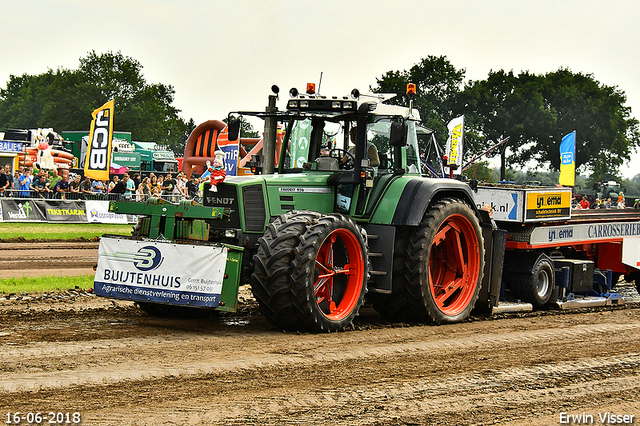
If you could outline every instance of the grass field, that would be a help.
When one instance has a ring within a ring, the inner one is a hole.
[[[92,223],[78,224],[71,224],[31,223],[14,223],[0,222],[0,240],[7,240],[20,238],[26,240],[71,240],[81,238],[91,240],[104,234],[117,234],[130,235],[132,226],[128,224],[123,225],[117,224],[96,224]]]
[[[93,287],[93,283],[94,275],[79,275],[77,276],[51,276],[29,277],[10,278],[0,279],[0,293],[5,295],[26,293],[31,294],[38,294],[63,291],[78,288],[82,290],[86,290]]]
[[[0,222],[0,241],[14,241],[18,239],[26,241],[59,240],[75,240],[79,239],[92,240],[104,234],[117,234],[130,235],[132,225],[98,224],[61,224],[39,223],[12,223]],[[10,278],[0,279],[0,294],[43,293],[73,289],[77,286],[82,289],[93,288],[93,275],[82,275],[80,276],[49,276]]]

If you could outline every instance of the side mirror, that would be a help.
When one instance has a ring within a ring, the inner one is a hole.
[[[241,120],[239,119],[234,119],[229,122],[227,130],[228,130],[228,140],[231,141],[236,141],[238,140],[241,124]]]
[[[401,147],[406,146],[407,142],[407,124],[399,122],[395,122],[391,124],[390,134],[390,138],[389,145],[395,147]]]

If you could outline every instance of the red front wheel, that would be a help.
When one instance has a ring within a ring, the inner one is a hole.
[[[305,235],[300,239],[301,243],[296,249],[296,258],[293,263],[294,279],[299,309],[309,327],[317,331],[331,331],[342,330],[351,323],[357,314],[366,293],[367,259],[366,242],[360,230],[352,220],[340,215],[328,215],[322,217],[315,223],[308,226]]]

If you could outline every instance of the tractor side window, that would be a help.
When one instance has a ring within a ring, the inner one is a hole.
[[[292,169],[301,168],[308,162],[311,136],[312,130],[311,119],[306,119],[304,120],[296,121],[291,128],[291,132],[289,142],[287,154],[288,154],[288,158],[285,163],[286,168]]]
[[[407,159],[407,173],[414,174],[421,174],[421,166],[419,158],[419,148],[415,122],[410,121],[408,122],[407,143],[406,151]]]
[[[396,152],[389,144],[390,137],[391,121],[387,118],[383,118],[367,124],[367,140],[375,145],[378,151],[378,155],[380,164],[377,168],[378,173],[392,173],[393,171]],[[398,159],[398,163],[404,165],[405,172],[419,174],[421,169],[420,168],[418,141],[416,134],[416,126],[414,122],[408,121],[408,127],[407,146],[402,155],[407,157]]]
[[[379,160],[379,164],[377,168],[378,173],[382,173],[393,172],[393,151],[390,146],[389,142],[390,138],[389,138],[391,123],[388,119],[384,119],[367,124],[367,141],[375,146],[377,150]]]

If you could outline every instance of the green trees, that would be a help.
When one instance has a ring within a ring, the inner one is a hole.
[[[630,156],[631,149],[640,145],[640,136],[637,120],[631,117],[629,107],[624,106],[627,97],[619,89],[601,84],[592,76],[561,69],[544,75],[533,75],[525,71],[517,75],[503,71],[491,72],[486,80],[469,82],[459,97],[459,107],[471,120],[478,132],[489,138],[510,136],[509,146],[510,150],[509,163],[522,166],[532,161],[542,165],[550,162],[552,169],[560,170],[559,144],[563,136],[575,130],[577,134],[576,149],[576,167],[591,171],[592,180],[608,179],[619,177],[618,169]]]
[[[152,141],[168,146],[178,154],[183,152],[185,142],[190,132],[196,126],[192,119],[186,123],[179,115],[180,111],[172,105],[176,93],[171,85],[147,83],[142,73],[142,65],[137,61],[120,53],[107,52],[99,55],[93,51],[81,60],[77,70],[60,69],[35,76],[11,76],[6,88],[0,90],[0,129],[52,127],[59,132],[66,130],[88,130],[92,111],[111,99],[115,99],[115,113],[114,122],[117,129],[131,132],[135,140]]]
[[[489,140],[497,141],[504,137],[510,136],[507,153],[502,165],[521,166],[533,164],[560,170],[559,144],[563,136],[577,130],[576,165],[581,171],[590,171],[592,181],[619,178],[619,167],[630,158],[631,151],[640,145],[639,121],[632,117],[630,107],[624,105],[626,97],[622,90],[601,84],[590,74],[574,73],[567,69],[562,69],[539,76],[525,71],[517,75],[503,70],[491,71],[486,80],[470,81],[461,89],[465,71],[455,69],[446,58],[429,56],[407,71],[389,71],[377,80],[376,92],[394,92],[399,94],[398,101],[405,102],[405,83],[412,82],[419,85],[415,103],[426,126],[435,130],[438,141],[443,144],[447,137],[446,123],[454,117],[465,114],[465,160],[489,147]]]
[[[406,94],[406,83],[415,83],[417,87],[417,93],[414,97],[414,108],[418,109],[423,124],[428,128],[434,130],[440,138],[446,140],[447,130],[446,124],[454,117],[453,106],[462,87],[465,70],[456,70],[446,57],[427,56],[407,71],[389,71],[380,78],[376,79],[378,87],[371,87],[375,93],[396,93],[397,97],[389,102],[398,105],[408,105],[409,100]]]

